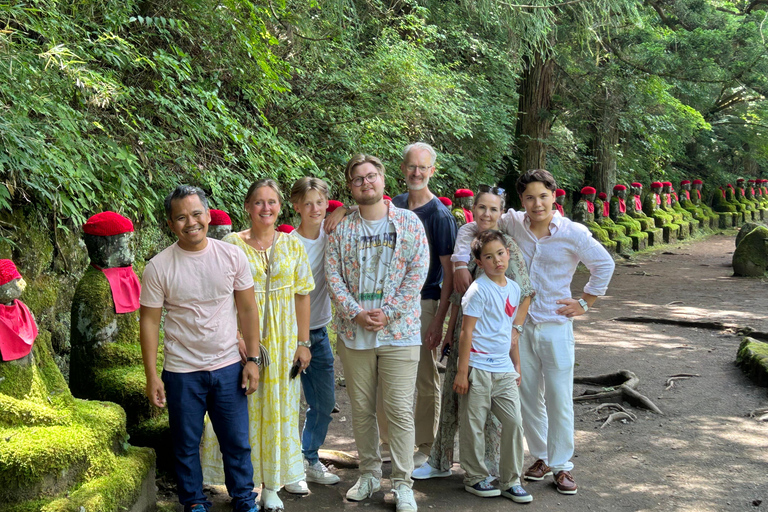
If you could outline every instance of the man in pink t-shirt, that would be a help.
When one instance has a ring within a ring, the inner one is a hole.
[[[202,490],[203,479],[199,451],[206,411],[220,442],[228,490],[235,512],[256,512],[252,465],[248,433],[247,395],[255,391],[259,382],[259,320],[251,273],[244,253],[233,245],[206,237],[210,216],[205,193],[197,187],[179,186],[164,200],[168,226],[178,236],[178,241],[150,260],[144,272],[140,304],[140,338],[147,385],[146,392],[151,402],[158,407],[168,406],[170,427],[173,440],[179,500],[186,512],[206,512],[211,505]],[[156,368],[160,326],[163,308],[167,312],[164,322],[164,367],[161,381]],[[245,342],[246,362],[242,367],[237,337],[238,321]]]

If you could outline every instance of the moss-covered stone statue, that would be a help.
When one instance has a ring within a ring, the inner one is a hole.
[[[453,201],[449,198],[445,197],[438,197],[438,199],[449,211],[451,210],[453,205]]]
[[[739,223],[740,214],[736,206],[727,201],[726,188],[721,186],[718,191],[715,192],[713,199],[712,208],[719,216],[719,227],[722,229],[726,229],[738,225]]]
[[[565,217],[565,212],[564,207],[566,195],[566,191],[563,189],[556,189],[555,194],[555,202],[553,206],[560,214],[561,216]]]
[[[610,235],[595,222],[595,207],[594,202],[596,191],[592,186],[586,186],[581,189],[581,195],[580,199],[573,208],[573,220],[583,224],[588,227],[594,238],[600,242],[605,248],[611,252],[616,252],[616,242],[610,239]]]
[[[703,205],[700,199],[700,190],[691,190],[692,182],[686,179],[681,181],[680,204],[683,208],[691,213],[699,222],[700,228],[706,231],[710,231],[718,228],[717,219],[716,215],[712,214],[703,208]],[[694,199],[698,199],[698,202],[694,202]]]
[[[152,406],[145,396],[145,382],[139,335],[139,300],[141,285],[132,267],[134,257],[131,245],[134,229],[130,220],[114,212],[103,212],[90,217],[83,227],[84,237],[91,264],[76,286],[71,309],[71,347],[70,386],[74,395],[83,398],[112,401],[121,405],[126,410],[128,430],[134,444],[151,446],[158,451],[159,461],[164,468],[172,458],[166,411]]]
[[[616,242],[616,252],[620,254],[629,255],[632,251],[632,239],[627,236],[627,228],[622,225],[614,223],[610,216],[610,204],[606,193],[600,192],[595,202],[596,222],[604,229],[608,232],[611,239]]]
[[[768,227],[761,225],[753,229],[742,239],[734,252],[732,262],[735,275],[739,276],[756,277],[761,277],[765,276],[768,269]]]
[[[648,234],[642,231],[641,223],[627,215],[627,206],[626,201],[627,187],[622,184],[616,184],[613,189],[613,194],[610,200],[609,209],[610,218],[618,225],[625,227],[627,235],[632,241],[633,250],[637,251],[645,249],[648,245]]]
[[[736,207],[737,216],[735,225],[740,226],[746,221],[750,220],[751,214],[747,215],[747,206],[739,201],[735,187],[729,183],[725,189],[725,198],[728,203]]]
[[[646,215],[643,211],[641,194],[643,186],[640,182],[634,182],[630,184],[630,195],[626,203],[627,215],[639,222],[641,226],[642,231],[648,234],[648,245],[651,246],[659,245],[664,243],[663,234],[663,229],[656,226],[654,219]]]
[[[33,315],[25,304],[19,300],[27,284],[18,271],[14,263],[9,259],[1,259],[0,264],[0,362],[18,361],[22,364],[28,362],[34,341],[38,334],[38,329]]]
[[[768,220],[768,206],[761,202],[758,193],[760,191],[759,186],[759,180],[750,179],[748,182],[748,186],[746,189],[747,200],[752,203],[755,209],[754,220],[759,221]]]
[[[746,183],[746,179],[741,177],[737,179],[737,183],[735,191],[737,201],[745,207],[744,211],[745,215],[744,221],[747,222],[756,220],[756,205],[747,199],[745,187]]]
[[[670,181],[670,197],[673,209],[683,215],[683,220],[689,223],[690,227],[690,235],[693,236],[701,229],[703,224],[695,217],[693,213],[688,211],[682,206],[678,195]]]
[[[0,364],[0,497],[0,509],[4,512],[54,512],[79,510],[113,512],[126,510],[141,511],[153,510],[155,505],[154,452],[148,448],[135,448],[128,445],[124,412],[118,405],[105,402],[76,400],[72,396],[62,375],[54,361],[50,331],[37,328],[32,313],[18,300],[26,284],[11,260],[0,260],[0,350],[3,360]]]
[[[673,223],[680,226],[680,230],[677,238],[680,240],[688,238],[691,234],[691,224],[686,219],[683,213],[675,209],[672,198],[673,191],[671,182],[666,181],[662,183],[661,201],[662,201],[660,208],[673,217]]]
[[[662,200],[661,193],[663,187],[661,182],[656,181],[651,184],[651,190],[646,196],[642,204],[644,213],[655,220],[657,227],[662,228],[663,234],[664,242],[668,244],[676,242],[679,236],[680,225],[673,223],[673,216],[661,209]]]
[[[454,194],[454,205],[451,211],[459,227],[465,224],[473,221],[473,215],[471,209],[473,205],[474,197],[473,191],[469,189],[457,189]]]
[[[232,231],[232,222],[228,214],[224,210],[211,209],[209,210],[211,218],[207,235],[209,237],[220,240]]]
[[[768,208],[768,179],[759,179],[757,184],[757,188],[758,200],[763,207]]]

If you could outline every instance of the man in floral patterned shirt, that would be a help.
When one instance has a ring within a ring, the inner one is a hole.
[[[430,259],[428,242],[422,223],[416,214],[396,207],[383,199],[384,168],[379,159],[366,155],[356,155],[347,163],[345,175],[353,198],[359,206],[359,210],[344,218],[329,237],[326,261],[326,277],[330,294],[335,306],[334,324],[339,338],[337,349],[342,361],[352,412],[354,437],[359,453],[361,476],[347,494],[347,500],[362,501],[380,489],[381,465],[376,409],[377,386],[380,381],[384,400],[384,410],[389,424],[392,465],[392,487],[398,512],[410,512],[418,510],[412,493],[413,448],[415,439],[413,400],[421,344],[420,323],[420,292],[426,278]]]

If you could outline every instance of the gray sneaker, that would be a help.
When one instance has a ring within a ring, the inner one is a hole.
[[[412,488],[404,483],[400,483],[393,491],[395,497],[396,509],[397,512],[417,512],[418,509],[415,500]]]
[[[353,487],[347,491],[346,496],[349,501],[361,501],[370,497],[381,488],[380,479],[369,473],[366,473],[361,475]]]
[[[327,467],[323,463],[318,460],[318,461],[311,465],[307,463],[305,467],[306,481],[326,485],[330,485],[338,483],[340,480],[339,476],[329,471]]]

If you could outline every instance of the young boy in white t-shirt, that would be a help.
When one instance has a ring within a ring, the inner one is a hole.
[[[520,484],[524,462],[522,417],[518,388],[520,381],[520,361],[517,341],[525,319],[525,313],[516,313],[520,299],[520,287],[505,276],[510,256],[501,232],[490,229],[477,236],[471,244],[472,253],[485,273],[472,283],[462,299],[464,318],[459,343],[458,369],[453,388],[460,396],[460,462],[466,474],[464,481],[466,491],[481,497],[504,496],[518,503],[530,503],[533,498]],[[499,488],[487,479],[489,473],[484,461],[485,443],[483,433],[487,416],[492,411],[502,425],[499,471]]]

